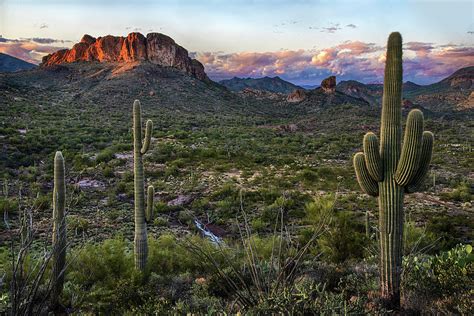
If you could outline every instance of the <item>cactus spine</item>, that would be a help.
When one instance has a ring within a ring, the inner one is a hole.
[[[147,237],[147,223],[153,218],[153,201],[154,189],[152,186],[148,187],[148,206],[145,211],[144,175],[143,156],[148,150],[150,145],[153,126],[151,119],[146,122],[146,128],[144,140],[142,142],[142,133],[141,106],[139,101],[135,99],[133,106],[133,126],[134,148],[134,214],[135,226],[134,247],[135,265],[136,269],[143,271],[146,265],[148,252]]]
[[[63,288],[67,246],[65,203],[66,188],[65,183],[65,166],[63,156],[61,152],[57,151],[54,160],[54,177],[53,200],[53,234],[52,238],[53,246],[52,262],[53,262],[52,274],[53,280],[52,287],[52,301],[53,305],[56,305]]]
[[[400,305],[400,282],[402,259],[403,228],[404,218],[403,207],[404,193],[410,193],[419,189],[428,170],[431,159],[433,143],[433,134],[423,130],[423,115],[421,111],[415,109],[409,113],[402,147],[401,136],[402,132],[401,123],[402,67],[402,39],[400,34],[396,32],[390,35],[388,40],[384,82],[382,114],[381,123],[381,141],[379,146],[377,137],[372,133],[366,133],[363,143],[364,153],[357,153],[354,158],[354,166],[357,179],[363,191],[372,196],[378,196],[379,202],[380,280],[380,293],[387,306],[398,309]]]

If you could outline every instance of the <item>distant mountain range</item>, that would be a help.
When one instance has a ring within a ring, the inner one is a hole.
[[[13,72],[17,71],[33,69],[33,68],[38,67],[37,66],[31,63],[29,63],[21,59],[8,55],[9,54],[0,53],[0,72]]]
[[[428,85],[419,85],[412,82],[408,81],[403,84],[403,98],[408,102],[436,111],[441,111],[455,108],[459,109],[468,108],[474,108],[474,66],[469,66],[458,70],[448,77],[436,83]],[[352,80],[348,81],[342,81],[336,85],[336,90],[356,98],[360,98],[372,105],[380,105],[383,93],[383,84],[365,84]]]
[[[277,76],[275,77],[251,78],[243,78],[233,77],[235,78],[220,81],[219,83],[226,87],[230,90],[235,92],[239,92],[249,88],[251,89],[271,92],[275,93],[279,93],[288,94],[292,92],[297,89],[302,89],[302,88],[289,82],[284,80]]]
[[[107,103],[122,102],[129,104],[137,97],[153,100],[157,99],[171,107],[180,107],[191,110],[190,106],[203,109],[229,107],[242,101],[257,100],[270,104],[326,108],[334,105],[347,104],[380,107],[383,91],[383,84],[366,84],[353,80],[337,82],[335,75],[323,80],[318,87],[306,90],[301,87],[277,77],[249,78],[233,78],[216,83],[210,80],[199,62],[189,57],[187,50],[177,44],[168,36],[158,33],[151,33],[146,36],[138,33],[131,33],[126,37],[107,36],[95,38],[87,34],[69,50],[61,50],[43,58],[43,63],[38,67],[14,57],[0,53],[0,88],[5,88],[4,92],[13,91],[15,87],[22,87],[30,94],[39,89],[48,92],[49,88],[67,93],[61,95],[63,99],[68,96],[75,100],[85,97],[87,101],[94,100]],[[403,104],[404,108],[420,107],[436,112],[470,109],[474,108],[474,65],[459,70],[439,82],[424,86],[409,82],[403,84]],[[7,72],[36,68],[32,71],[9,74]],[[129,93],[120,97],[126,89]],[[114,98],[103,98],[104,94]]]

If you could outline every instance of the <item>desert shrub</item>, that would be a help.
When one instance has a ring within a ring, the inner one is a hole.
[[[319,174],[311,169],[306,168],[302,170],[298,175],[300,179],[309,183],[312,183],[318,180],[319,178]]]
[[[153,220],[153,224],[156,226],[168,226],[168,219],[164,217],[157,217]]]
[[[294,208],[294,200],[283,196],[280,196],[274,200],[272,204],[266,207],[262,215],[262,220],[268,223],[275,223],[276,219],[282,214],[285,222],[287,221],[289,216],[287,216],[290,210]]]
[[[192,214],[188,211],[182,210],[183,211],[179,211],[178,215],[178,219],[181,223],[189,225],[192,223],[193,218]]]
[[[327,290],[325,284],[318,283],[307,277],[302,277],[297,279],[293,288],[284,288],[280,291],[276,292],[271,296],[262,301],[259,305],[248,310],[250,314],[266,315],[273,314],[296,315],[314,315],[365,314],[365,310],[364,305],[366,301],[362,298],[350,299],[342,292],[333,292]]]
[[[463,241],[463,235],[462,231],[457,226],[466,226],[470,228],[468,229],[473,229],[474,224],[468,221],[466,221],[464,216],[436,215],[429,218],[426,226],[426,230],[427,234],[430,234],[436,238],[437,240],[434,246],[433,250],[438,251],[445,251],[455,247],[455,245]]]
[[[367,240],[365,236],[365,227],[356,217],[355,212],[343,211],[335,211],[335,205],[337,201],[334,195],[329,194],[322,196],[316,197],[313,201],[306,204],[304,222],[310,225],[309,227],[300,231],[300,240],[306,240],[311,235],[312,227],[320,227],[322,224],[324,228],[324,233],[318,238],[316,251],[322,253],[325,258],[331,262],[340,263],[349,259],[362,258],[365,252]]]
[[[67,216],[67,222],[68,228],[69,230],[74,232],[76,236],[78,234],[87,232],[88,229],[90,225],[88,220],[78,215],[71,215]]]
[[[134,268],[134,264],[133,253],[128,242],[121,237],[117,237],[97,244],[90,243],[78,249],[74,249],[68,259],[70,264],[66,277],[65,290],[63,296],[68,300],[74,298],[75,304],[82,309],[98,313],[102,313],[120,310],[126,304],[131,304],[140,300],[138,291],[138,287],[141,282],[141,275]],[[76,296],[81,293],[79,297]]]
[[[49,194],[43,195],[39,195],[38,193],[38,196],[34,199],[33,203],[33,207],[38,210],[42,210],[43,211],[48,209],[51,208],[51,204],[52,198]]]
[[[318,240],[318,245],[324,257],[331,261],[331,262],[340,263],[350,259],[359,259],[363,258],[367,245],[367,241],[365,235],[365,228],[355,217],[354,213],[342,211],[343,212],[337,212],[332,218],[327,230]]]
[[[91,160],[87,155],[81,154],[76,154],[73,159],[73,162],[72,162],[74,170],[79,170],[79,171],[91,166],[92,166],[92,164]]]
[[[18,209],[18,202],[16,199],[12,198],[10,198],[0,197],[0,213],[3,218],[4,215],[2,214],[9,213],[17,213]]]
[[[446,193],[441,193],[441,197],[446,200],[449,200],[463,202],[468,202],[472,200],[473,200],[473,194],[474,186],[469,184],[468,182],[461,182],[455,187],[453,191]]]
[[[421,252],[422,253],[429,253],[433,251],[436,247],[437,240],[433,234],[433,233],[427,231],[425,227],[417,227],[413,221],[407,221],[404,226],[404,255],[407,255]]]
[[[102,171],[103,176],[107,178],[111,178],[114,177],[114,172],[113,168],[109,166],[105,166]]]
[[[96,163],[108,162],[109,161],[113,159],[114,159],[115,153],[116,151],[111,147],[105,149],[100,152],[99,153],[96,158]]]
[[[316,225],[323,222],[326,222],[332,218],[334,206],[336,201],[334,195],[325,195],[314,198],[312,202],[308,202],[305,206],[305,212],[306,214],[304,220],[307,224]]]
[[[474,310],[472,304],[467,303],[473,295],[474,277],[474,256],[471,245],[458,245],[452,249],[433,256],[421,255],[410,256],[404,258],[404,265],[403,286],[404,294],[408,303],[415,309],[426,312],[431,311],[435,313],[473,314]]]
[[[186,272],[195,272],[202,268],[202,266],[181,244],[177,239],[176,236],[170,235],[162,235],[157,239],[149,237],[149,251],[148,268],[149,272],[161,275],[175,275]],[[212,247],[207,240],[197,237],[191,237],[193,241],[203,247],[207,248]]]
[[[251,221],[251,226],[253,230],[253,231],[258,232],[264,230],[265,227],[267,226],[265,222],[260,218],[256,218]]]

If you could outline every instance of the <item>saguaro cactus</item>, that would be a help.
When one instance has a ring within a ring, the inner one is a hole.
[[[400,282],[402,259],[402,249],[404,216],[403,207],[404,193],[410,193],[419,189],[428,170],[431,159],[433,144],[433,134],[427,131],[423,132],[423,115],[421,111],[415,109],[409,113],[402,147],[401,136],[402,132],[401,123],[402,64],[402,39],[399,32],[391,33],[388,40],[384,82],[381,127],[381,138],[380,147],[377,136],[370,132],[365,135],[363,142],[364,153],[357,153],[354,158],[354,166],[357,179],[363,191],[372,196],[378,196],[379,203],[380,281],[380,289],[382,298],[387,306],[398,309],[400,305]]]
[[[54,160],[54,177],[53,200],[53,234],[52,238],[53,246],[52,262],[53,266],[52,271],[52,275],[53,279],[51,296],[53,305],[57,304],[59,295],[61,294],[63,288],[67,246],[66,214],[65,213],[65,197],[66,193],[65,178],[65,168],[63,154],[57,150]]]
[[[144,177],[143,156],[148,150],[150,145],[153,126],[151,119],[146,122],[146,128],[144,140],[142,140],[141,106],[139,101],[135,99],[133,106],[133,126],[134,148],[134,209],[135,229],[134,244],[135,268],[143,271],[146,265],[148,252],[147,237],[147,222],[151,221],[153,214],[153,201],[154,189],[152,186],[148,187],[148,206],[145,211]]]

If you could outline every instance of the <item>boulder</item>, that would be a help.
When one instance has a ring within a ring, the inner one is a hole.
[[[302,89],[297,89],[291,93],[287,96],[287,102],[294,103],[303,101],[306,97],[306,94],[304,90]]]

